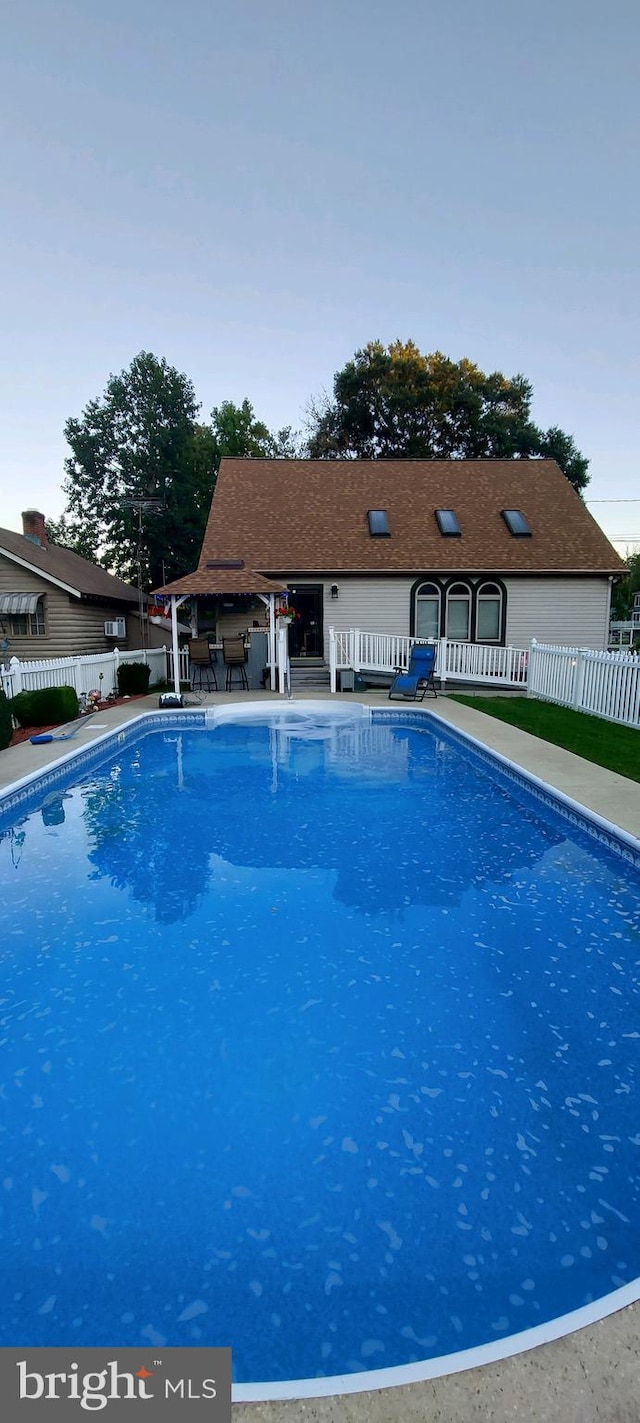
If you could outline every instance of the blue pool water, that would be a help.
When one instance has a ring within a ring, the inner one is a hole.
[[[2,898],[0,1009],[0,1342],[7,1344],[232,1344],[235,1377],[241,1381],[327,1375],[405,1363],[504,1337],[579,1306],[640,1275],[640,1114],[638,1101],[640,922],[635,868],[443,733],[398,720],[333,728],[228,725],[214,731],[156,730],[124,745],[73,783],[47,790],[20,821],[0,821]]]

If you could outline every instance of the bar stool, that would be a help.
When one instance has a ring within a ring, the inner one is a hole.
[[[233,688],[233,673],[237,673],[239,677],[239,686],[249,691],[249,685],[246,669],[247,651],[242,637],[223,639],[223,660],[226,668],[225,689],[230,692]]]
[[[201,689],[206,686],[206,690],[211,690],[211,686],[218,690],[215,668],[211,660],[209,645],[207,638],[191,639],[189,646],[190,669],[194,691],[198,685]]]

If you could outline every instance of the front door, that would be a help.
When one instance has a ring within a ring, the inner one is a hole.
[[[289,605],[293,608],[295,616],[289,626],[289,654],[291,658],[306,657],[323,657],[323,585],[307,585],[295,584],[289,586]]]

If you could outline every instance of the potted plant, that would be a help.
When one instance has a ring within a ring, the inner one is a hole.
[[[288,623],[292,623],[296,616],[294,608],[289,604],[284,604],[275,607],[275,614],[276,618],[279,618]]]

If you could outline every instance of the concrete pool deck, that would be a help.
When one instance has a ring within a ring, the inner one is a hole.
[[[233,1423],[298,1423],[366,1423],[481,1423],[511,1423],[518,1419],[532,1419],[542,1423],[640,1423],[640,1305],[631,1305],[605,1319],[554,1342],[501,1361],[429,1381],[349,1395],[285,1402],[235,1404]],[[640,838],[640,790],[638,784],[441,695],[409,709],[435,714],[630,834]],[[85,746],[97,736],[159,706],[157,694],[93,715],[74,739],[35,746],[28,742],[0,754],[0,790],[32,772],[44,769],[62,755]],[[269,693],[232,694],[212,693],[201,697],[200,705],[228,704],[232,701],[283,700]],[[386,691],[340,695],[339,701],[389,708]],[[319,692],[296,696],[295,700],[325,700]]]

